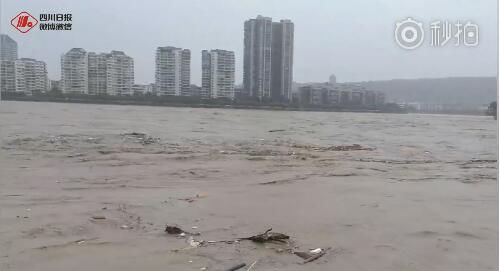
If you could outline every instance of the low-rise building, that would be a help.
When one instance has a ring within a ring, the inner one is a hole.
[[[60,86],[61,81],[59,80],[49,80],[48,89],[48,91],[59,92],[61,92],[61,84]]]
[[[145,95],[147,93],[147,89],[148,85],[138,84],[134,84],[132,87],[132,94],[135,95]]]
[[[340,91],[336,88],[332,88],[334,89],[330,89],[328,93],[328,103],[332,105],[338,105],[340,102]]]
[[[201,97],[202,91],[202,87],[199,86],[194,84],[191,84],[190,89],[190,94],[188,95],[192,96]]]
[[[376,92],[376,96],[375,105],[379,105],[378,106],[386,104],[385,103],[385,93],[381,92]]]
[[[299,87],[298,98],[300,104],[305,105],[320,105],[325,106],[329,105],[336,106],[347,106],[370,107],[383,105],[385,101],[385,97],[384,93],[376,91],[368,90],[360,84],[340,83],[334,83],[331,82],[327,83],[315,83],[304,85]],[[335,81],[332,77],[330,81]]]
[[[375,91],[367,90],[365,93],[364,97],[363,104],[367,106],[373,106],[377,105],[376,97],[377,93]]]
[[[156,85],[153,83],[149,83],[151,84],[146,85],[146,94],[151,95],[156,95]]]
[[[329,104],[329,93],[330,89],[328,87],[324,86],[316,86],[312,85],[310,86],[304,86],[299,88],[299,103],[304,106],[311,105],[325,105]]]

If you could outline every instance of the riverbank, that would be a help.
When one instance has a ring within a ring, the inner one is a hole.
[[[174,98],[172,97],[164,98],[149,96],[112,97],[112,96],[99,97],[87,95],[69,96],[38,95],[34,96],[16,95],[10,95],[3,93],[1,99],[8,101],[50,102],[65,103],[102,104],[127,105],[156,106],[179,107],[204,108],[218,108],[241,109],[269,110],[282,111],[305,111],[328,112],[353,112],[376,113],[409,113],[405,110],[391,105],[377,107],[345,106],[318,106],[314,107],[308,106],[303,106],[292,104],[264,104],[226,101],[222,100],[205,100],[185,98]]]

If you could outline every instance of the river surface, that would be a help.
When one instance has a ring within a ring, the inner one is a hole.
[[[1,101],[0,109],[0,270],[223,270],[240,263],[254,264],[257,270],[498,270],[498,240],[497,123],[489,117],[477,116],[278,111],[74,104]],[[289,242],[260,244],[236,239],[264,232],[269,228],[291,236]],[[165,224],[175,224],[194,234],[194,241],[205,241],[195,248],[189,242],[190,233],[183,237],[164,233]],[[293,252],[332,247],[319,259],[305,264]]]

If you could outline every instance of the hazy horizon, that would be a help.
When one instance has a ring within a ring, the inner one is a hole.
[[[60,79],[60,56],[75,46],[94,52],[107,52],[119,49],[135,59],[135,82],[142,84],[154,82],[154,53],[158,46],[173,46],[191,49],[191,83],[199,85],[201,80],[201,49],[222,49],[234,51],[236,56],[236,84],[241,84],[243,63],[243,24],[245,20],[261,15],[271,17],[275,20],[290,19],[295,23],[294,82],[326,82],[330,74],[335,74],[339,82],[458,77],[497,77],[497,2],[493,0],[467,1],[455,1],[451,0],[406,2],[391,0],[341,2],[337,1],[262,1],[198,0],[158,2],[150,0],[135,2],[90,0],[85,2],[48,0],[43,2],[33,1],[20,2],[13,0],[2,0],[1,5],[1,32],[7,34],[17,41],[19,48],[19,57],[28,57],[46,61],[50,79]],[[427,24],[435,20],[465,21],[470,20],[479,25],[479,46],[473,48],[448,46],[443,48],[433,48],[426,42],[419,48],[409,52],[399,48],[394,40],[394,23],[407,17],[412,17]],[[10,20],[21,11],[28,11],[36,17],[41,13],[73,13],[73,29],[69,31],[42,31],[35,29],[26,34],[21,34],[10,25]]]

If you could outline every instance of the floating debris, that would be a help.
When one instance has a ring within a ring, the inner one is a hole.
[[[187,243],[192,247],[195,248],[201,246],[205,243],[203,240],[197,241],[191,236],[187,239]]]
[[[315,254],[319,253],[323,251],[321,248],[316,248],[318,249],[313,249],[309,251],[310,253]]]
[[[167,234],[177,235],[180,237],[184,237],[187,235],[192,235],[197,236],[201,234],[199,233],[194,233],[186,231],[182,229],[176,225],[166,225],[165,232],[169,233]]]
[[[371,151],[375,150],[375,148],[367,147],[365,147],[359,144],[346,145],[342,145],[325,147],[313,145],[307,145],[293,144],[292,147],[296,148],[300,148],[315,151]]]
[[[325,249],[319,248],[311,250],[308,252],[303,252],[297,251],[292,253],[305,260],[301,263],[304,264],[310,262],[311,262],[320,258],[325,255],[327,251],[331,249],[330,247],[329,247]]]
[[[142,137],[146,136],[146,133],[138,132],[131,132],[129,133],[124,133],[121,135],[125,136],[129,136]]]
[[[62,136],[51,136],[48,140],[48,142],[52,144],[61,143],[68,143],[68,141]]]
[[[124,133],[120,135],[124,136],[133,137],[138,139],[139,140],[138,143],[140,143],[143,145],[147,145],[151,144],[160,143],[160,138],[153,137],[141,132],[133,132],[129,133]]]
[[[193,197],[180,198],[177,200],[180,200],[185,201],[190,203],[194,202],[198,199],[203,198],[207,196],[207,194],[201,193],[199,194],[197,194]]]
[[[272,228],[269,229],[264,232],[264,233],[244,238],[239,238],[239,240],[250,240],[259,243],[270,242],[274,241],[281,242],[286,242],[285,240],[291,239],[289,238],[291,237],[285,234],[275,232],[271,232]]]
[[[224,270],[226,271],[235,271],[240,269],[246,266],[246,263],[242,263],[237,265],[236,265],[227,269]]]
[[[142,138],[140,142],[143,145],[147,145],[151,144],[160,143],[160,139],[158,138],[150,137],[152,136],[148,136],[143,138]]]
[[[98,153],[101,154],[105,155],[114,153],[114,151],[110,150],[98,150]]]
[[[301,180],[307,180],[310,176],[311,175],[307,175],[303,176],[296,176],[292,178],[283,179],[264,182],[258,183],[260,185],[269,185],[282,184],[289,183]]]
[[[185,232],[179,227],[174,225],[173,225],[166,225],[165,232],[167,232],[169,234],[181,234]]]
[[[297,251],[292,253],[303,259],[307,259],[311,257],[312,256],[311,253],[307,252],[305,252]]]
[[[67,155],[68,158],[81,157],[86,155],[82,153],[77,153],[73,154]]]

